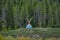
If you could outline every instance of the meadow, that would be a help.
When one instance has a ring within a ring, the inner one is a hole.
[[[58,28],[36,28],[29,30],[28,30],[24,28],[21,28],[19,29],[7,31],[1,31],[0,34],[0,40],[60,40],[60,29]]]

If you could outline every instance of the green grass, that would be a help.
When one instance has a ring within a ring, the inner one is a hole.
[[[17,38],[15,39],[18,40],[16,39],[20,40],[22,36],[22,38],[23,40],[26,39],[26,40],[30,38],[30,40],[38,40],[36,39],[41,40],[45,40],[43,39],[49,40],[53,40],[57,39],[60,40],[60,29],[58,28],[35,28],[31,30],[30,31],[24,28],[21,28],[19,29],[7,31],[1,31],[0,34],[1,35],[7,38],[8,40],[10,36],[10,38],[11,40]],[[9,37],[8,38],[8,36],[9,36]],[[11,39],[11,38],[12,38],[13,39]]]

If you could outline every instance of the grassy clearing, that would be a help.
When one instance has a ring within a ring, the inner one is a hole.
[[[27,29],[22,28],[20,29],[14,30],[3,32],[5,31],[0,32],[0,35],[3,35],[1,36],[0,37],[0,40],[5,40],[3,39],[8,40],[60,40],[60,29],[58,28],[35,28],[31,30],[27,30]]]
[[[13,38],[12,36],[4,37],[0,36],[0,40],[60,40],[60,38],[53,37],[47,38],[42,38],[44,37],[37,38],[25,37],[21,37]]]

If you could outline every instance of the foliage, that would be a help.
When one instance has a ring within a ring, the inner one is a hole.
[[[24,36],[25,37],[29,37],[27,36],[31,37],[35,37],[34,38],[42,36],[43,37],[60,37],[60,29],[59,28],[55,29],[51,28],[45,28],[37,29],[33,29],[29,31],[30,30],[24,29],[23,28],[21,29],[14,30],[3,32],[5,31],[1,31],[0,34],[4,36],[9,36],[10,35],[15,38],[18,37]]]
[[[58,0],[0,0],[0,27],[1,29],[0,30],[3,30],[4,28],[8,30],[13,29],[21,28],[25,28],[25,27],[27,24],[26,17],[28,19],[32,17],[33,16],[34,17],[32,21],[31,22],[31,23],[33,27],[37,27],[41,28],[39,27],[44,28],[48,28],[46,27],[51,28],[60,28],[60,1]],[[3,23],[2,21],[3,19]]]
[[[0,40],[60,40],[60,38],[54,37],[45,38],[41,37],[37,38],[25,37],[21,36],[23,37],[12,38],[14,37],[10,36],[2,37],[2,34],[0,37]]]

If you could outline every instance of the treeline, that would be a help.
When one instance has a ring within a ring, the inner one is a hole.
[[[47,28],[47,27],[51,28],[49,27],[54,28],[60,28],[60,0],[0,0],[0,31],[2,29],[6,30],[5,29],[9,30],[8,29],[24,28],[25,28],[27,24],[26,18],[29,19],[32,17],[34,17],[31,22],[32,26],[34,27],[38,27],[41,28],[39,27]]]

